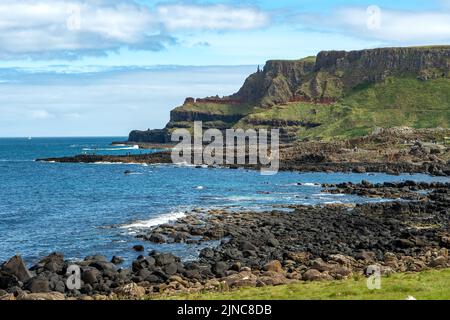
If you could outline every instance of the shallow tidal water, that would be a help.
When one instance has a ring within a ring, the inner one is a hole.
[[[364,179],[373,182],[412,180],[421,181],[450,181],[446,178],[432,177],[420,174],[394,176],[383,174],[301,173],[281,172],[273,176],[263,176],[257,171],[240,169],[236,170],[210,168],[198,169],[189,166],[121,164],[67,164],[34,162],[36,158],[68,156],[84,153],[118,154],[155,152],[151,150],[139,150],[132,146],[111,146],[110,142],[127,139],[123,137],[103,138],[0,138],[0,263],[15,254],[21,254],[30,265],[54,251],[63,252],[68,259],[80,259],[93,254],[102,254],[109,258],[115,255],[123,256],[128,263],[139,255],[131,249],[135,244],[143,244],[147,250],[170,251],[186,259],[194,259],[202,247],[197,245],[173,244],[157,245],[135,239],[136,233],[147,228],[170,221],[189,213],[193,208],[222,208],[230,210],[264,210],[288,204],[305,204],[346,203],[380,201],[355,196],[322,194],[319,183],[358,182]],[[124,170],[130,170],[133,174],[125,175]]]

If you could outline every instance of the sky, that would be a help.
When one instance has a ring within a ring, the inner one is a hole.
[[[163,128],[169,118],[169,111],[182,103],[186,96],[228,95],[238,90],[247,75],[270,59],[296,59],[315,54],[322,50],[348,50],[392,46],[403,46],[450,43],[450,0],[433,0],[427,1],[343,0],[212,1],[90,0],[1,0],[0,5],[0,136],[92,136],[103,135],[126,136],[131,129]]]

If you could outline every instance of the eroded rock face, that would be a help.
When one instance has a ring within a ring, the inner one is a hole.
[[[383,81],[389,76],[414,75],[420,79],[425,80],[448,76],[450,71],[450,47],[415,48],[388,48],[354,51],[324,51],[319,53],[315,59],[311,58],[289,61],[268,61],[262,72],[255,73],[248,78],[239,92],[231,97],[268,107],[292,101],[311,101],[327,103],[339,99],[346,90],[351,89],[361,84]]]

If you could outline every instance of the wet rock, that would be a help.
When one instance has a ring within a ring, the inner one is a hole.
[[[18,280],[15,276],[8,274],[0,272],[0,289],[8,289],[19,285],[19,281]]]
[[[44,258],[37,264],[31,268],[29,269],[32,271],[36,271],[38,274],[44,271],[48,271],[60,274],[62,274],[66,266],[63,254],[55,252]]]
[[[201,250],[199,256],[202,258],[206,258],[208,259],[213,258],[215,253],[213,249],[211,248],[205,248]]]
[[[2,273],[15,276],[18,280],[22,282],[26,281],[31,278],[31,274],[27,268],[24,262],[20,256],[17,255],[13,257],[8,261],[2,265],[0,269]]]
[[[45,278],[41,276],[37,276],[30,279],[25,283],[25,289],[31,292],[32,293],[45,293],[50,292],[50,288],[49,281]]]
[[[166,243],[166,238],[162,235],[157,233],[152,233],[148,239],[150,242],[157,243]],[[177,242],[176,240],[175,242]]]
[[[139,259],[133,261],[132,264],[132,270],[133,272],[137,272],[142,269],[152,269],[155,265],[156,261],[154,257],[145,257],[141,256],[137,258]]]
[[[113,256],[111,260],[111,264],[112,263],[116,265],[122,264],[124,261],[124,259],[122,257],[118,256]]]
[[[255,245],[248,241],[241,241],[239,244],[239,249],[242,251],[256,251],[257,249],[257,247]]]
[[[139,252],[143,252],[145,249],[143,245],[134,245],[133,248],[134,251]]]
[[[355,173],[366,173],[366,168],[362,166],[358,166],[354,168],[353,171]]]
[[[175,257],[173,254],[167,253],[160,253],[162,254],[157,254],[153,256],[154,257],[156,266],[164,266],[169,264],[174,263],[179,261],[179,258]]]
[[[177,263],[173,262],[172,263],[166,264],[163,269],[165,274],[170,276],[176,274],[178,270],[178,266]]]
[[[100,271],[95,268],[91,267],[84,267],[81,274],[81,279],[87,284],[93,285],[94,284],[98,282],[98,278],[101,276]]]
[[[213,268],[213,272],[217,275],[219,276],[223,276],[228,269],[228,264],[226,262],[220,261],[218,262],[216,262]]]
[[[115,273],[117,270],[116,266],[113,263],[105,261],[94,261],[89,264],[89,266],[94,268],[100,271],[105,272],[110,272]]]

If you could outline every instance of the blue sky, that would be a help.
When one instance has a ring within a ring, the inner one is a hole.
[[[184,95],[199,96],[214,94],[230,94],[238,88],[248,73],[269,59],[293,59],[315,54],[322,50],[342,49],[348,50],[389,46],[400,46],[450,43],[450,0],[412,1],[356,0],[212,1],[84,0],[2,0],[0,6],[0,136],[73,135],[125,135],[133,128],[162,127],[168,119],[168,111],[183,102]],[[164,90],[154,89],[159,80]],[[196,80],[191,83],[188,70]],[[129,112],[131,104],[136,116]]]

